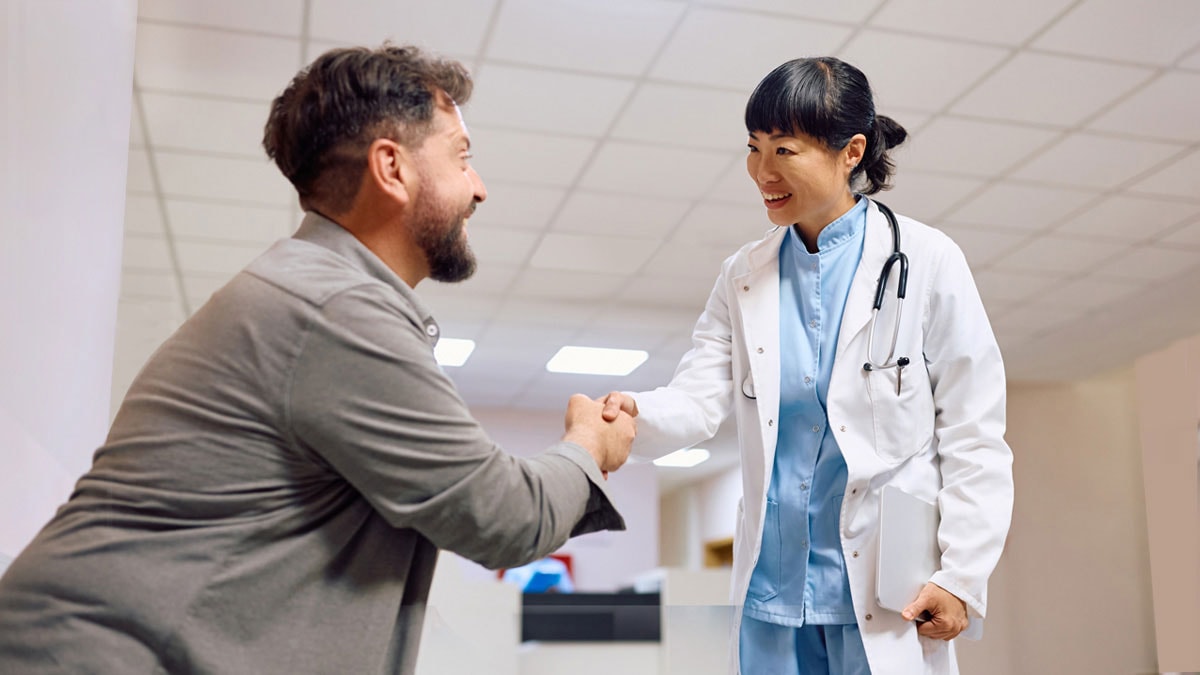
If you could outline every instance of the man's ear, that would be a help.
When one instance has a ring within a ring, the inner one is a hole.
[[[412,154],[404,146],[390,139],[378,138],[370,144],[367,154],[367,177],[377,190],[403,205],[407,205],[413,197],[412,190],[415,186],[415,171]]]

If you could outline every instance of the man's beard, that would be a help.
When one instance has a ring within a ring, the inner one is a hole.
[[[477,264],[475,256],[463,234],[465,222],[474,211],[476,206],[473,202],[470,207],[462,213],[448,216],[431,204],[419,213],[414,226],[414,233],[417,244],[425,254],[429,267],[429,277],[440,282],[457,282],[465,280],[472,276],[476,269]]]

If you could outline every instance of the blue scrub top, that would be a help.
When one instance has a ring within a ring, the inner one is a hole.
[[[849,289],[862,256],[868,200],[860,196],[855,206],[820,232],[817,253],[809,253],[794,228],[790,228],[780,249],[780,404],[777,446],[769,490],[761,553],[751,577],[744,613],[756,619],[789,626],[856,623],[839,535],[840,510],[847,479],[846,465],[834,435],[828,431],[826,404],[840,325]]]

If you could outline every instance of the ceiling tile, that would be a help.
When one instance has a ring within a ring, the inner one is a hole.
[[[1151,195],[1170,195],[1200,200],[1200,150],[1193,150],[1191,153],[1130,187],[1129,191]]]
[[[709,192],[705,194],[705,199],[733,204],[763,206],[762,198],[755,183],[749,176],[745,159],[747,153],[743,151],[730,161],[727,165],[718,181]]]
[[[485,57],[536,65],[623,75],[639,75],[647,69],[653,56],[670,33],[686,6],[685,2],[650,0],[607,0],[603,2],[546,2],[538,0],[508,0],[501,6]]]
[[[1200,252],[1168,249],[1156,246],[1143,246],[1130,250],[1113,263],[1096,272],[1097,276],[1112,279],[1128,279],[1150,281],[1163,281],[1200,265]]]
[[[1200,73],[1168,72],[1091,123],[1090,128],[1158,138],[1200,142]],[[1195,4],[1200,10],[1200,3]]]
[[[150,93],[141,94],[146,116],[146,121],[149,138],[156,149],[178,149],[194,151],[227,153],[258,158],[266,156],[262,147],[263,129],[269,114],[269,104],[214,100],[209,98]]]
[[[486,201],[481,204],[470,220],[473,231],[480,228],[487,229],[498,226],[506,228],[538,230],[544,229],[566,194],[566,190],[559,188],[547,188],[506,183],[498,180],[486,182],[488,193]]]
[[[295,227],[293,223],[290,209],[221,204],[173,199],[167,201],[167,211],[172,233],[177,237],[193,239],[221,240],[229,242],[265,246],[291,234]]]
[[[1029,303],[1024,303],[1004,313],[993,322],[998,337],[1002,336],[1008,339],[1033,337],[1045,334],[1078,318],[1082,313],[1082,309],[1077,312],[1057,307],[1053,308],[1034,306]]]
[[[288,84],[299,68],[299,40],[245,35],[211,30],[149,24],[140,24],[137,29],[135,71],[137,86],[148,89],[237,97],[269,101]]]
[[[993,267],[1000,271],[1033,271],[1066,275],[1076,275],[1096,269],[1105,261],[1117,256],[1128,247],[1121,244],[1050,235],[1036,238],[998,259]]]
[[[596,142],[592,140],[536,133],[471,127],[472,164],[484,181],[495,180],[552,186],[567,186],[572,184],[595,147]]]
[[[664,236],[674,228],[687,211],[691,202],[685,200],[635,196],[623,194],[590,192],[583,190],[574,190],[551,227],[555,231],[653,238]]]
[[[730,153],[656,147],[625,142],[610,141],[604,145],[580,181],[580,186],[600,190],[612,190],[650,196],[700,198],[715,183],[729,162]]]
[[[1049,148],[1011,174],[1013,178],[1102,189],[1113,188],[1150,169],[1178,152],[1177,145],[1145,141],[1134,141],[1075,132]]]
[[[1131,3],[1124,0],[1088,0],[1079,4],[1034,42],[1034,47],[1102,58],[1167,65],[1196,44],[1200,31],[1200,4],[1190,0],[1155,0],[1151,3]],[[1097,39],[1101,36],[1119,36],[1119,39]]]
[[[496,311],[494,320],[498,324],[514,324],[556,327],[560,329],[564,326],[582,326],[591,320],[601,308],[601,303],[581,303],[563,300],[511,297]]]
[[[469,226],[467,231],[471,248],[475,252],[480,264],[521,265],[525,263],[542,235],[535,232],[498,227],[484,228]]]
[[[1200,204],[1191,204],[1160,199],[1145,198],[1123,195],[1117,195],[1098,200],[1086,211],[1057,227],[1056,232],[1095,236],[1128,242],[1144,241],[1155,238],[1159,234],[1200,213]]]
[[[970,3],[959,0],[889,0],[870,20],[870,25],[879,28],[933,34],[957,39],[1017,45],[1023,42],[1070,4],[1073,0],[1012,0],[1002,3]]]
[[[705,202],[696,205],[688,214],[686,219],[676,231],[673,238],[676,243],[707,245],[728,250],[728,256],[747,242],[759,240],[774,227],[767,217],[765,208],[760,204],[742,206],[729,204]]]
[[[130,148],[128,156],[126,192],[155,193],[155,188],[147,150]]]
[[[295,194],[290,184],[265,157],[259,160],[193,155],[170,152],[155,152],[163,192],[168,197],[187,197],[220,200],[236,200],[269,206],[288,207],[295,200]]]
[[[972,120],[952,117],[938,117],[913,137],[892,151],[898,168],[939,171],[951,171],[970,176],[990,177],[1001,173],[1057,137],[1057,132],[1025,126]]]
[[[388,39],[398,44],[415,44],[436,53],[456,55],[474,55],[478,53],[496,0],[440,0],[433,2],[418,0],[311,0],[309,35],[318,39],[375,47]]]
[[[842,43],[850,34],[851,29],[772,16],[713,9],[695,9],[690,11],[679,26],[651,71],[653,78],[730,88],[748,95],[757,83],[773,69],[786,61],[803,56],[813,56],[828,53]],[[724,45],[737,45],[737,49],[717,49],[713,47],[713,37],[720,35]]]
[[[657,251],[645,269],[647,273],[657,276],[668,276],[679,279],[700,279],[711,289],[712,283],[720,272],[722,264],[736,249],[723,246],[707,246],[688,242],[674,241]]]
[[[153,270],[123,269],[121,274],[120,289],[120,297],[126,299],[158,299],[172,301],[176,300],[176,283],[173,273],[168,270]]]
[[[512,128],[538,132],[602,136],[613,123],[618,111],[634,89],[634,81],[600,76],[571,74],[519,67],[487,65],[477,73],[475,91],[470,102],[470,121],[490,127]]]
[[[955,113],[1039,124],[1073,126],[1119,98],[1150,77],[1154,72],[1149,68],[1099,63],[1078,58],[1020,52],[954,105],[950,110]],[[1067,81],[1071,86],[1062,86]]]
[[[517,280],[513,288],[513,295],[528,299],[591,300],[609,298],[625,283],[626,277],[622,275],[544,270],[526,269]]]
[[[281,34],[296,37],[300,36],[305,0],[257,0],[251,3],[240,0],[206,0],[200,3],[189,0],[139,0],[138,5],[138,18],[248,31]]]
[[[975,272],[975,281],[979,291],[985,302],[994,301],[1023,301],[1035,295],[1039,295],[1061,283],[1061,277],[1009,272],[992,269]]]
[[[1060,284],[1048,290],[1038,298],[1038,303],[1043,306],[1057,306],[1078,308],[1084,311],[1096,310],[1120,302],[1143,289],[1142,284],[1128,280],[1114,281],[1089,276],[1081,279]]]
[[[1001,256],[1007,253],[1028,238],[1027,233],[1003,232],[987,229],[978,229],[952,225],[943,223],[939,228],[952,238],[962,250],[970,266],[976,268],[991,264]]]
[[[644,275],[637,277],[634,283],[627,286],[618,296],[621,300],[637,306],[650,307],[667,307],[673,309],[690,309],[698,315],[703,309],[711,293],[719,269],[714,267],[710,276],[707,280],[695,277],[689,278],[662,276],[656,271],[654,276]]]
[[[626,331],[643,336],[656,335],[660,334],[669,336],[673,339],[681,335],[690,335],[698,317],[696,312],[684,309],[674,310],[633,306],[626,303],[620,303],[598,313],[586,329],[588,332],[605,330]]]
[[[1175,246],[1200,247],[1200,219],[1182,226],[1162,237],[1159,241],[1160,245]]]
[[[793,0],[708,0],[708,4],[733,8],[794,15],[807,18],[854,23],[859,23],[869,15],[884,0],[842,0],[838,2],[797,2]]]
[[[641,268],[658,247],[658,240],[624,238],[605,235],[592,236],[575,234],[549,233],[544,236],[529,262],[529,266],[534,269],[571,270],[617,274],[630,274]]]
[[[856,35],[839,56],[863,71],[871,82],[877,110],[886,115],[891,106],[930,111],[942,109],[1008,55],[1008,49],[868,30],[864,30]]]
[[[746,96],[736,93],[677,85],[647,83],[640,87],[618,121],[611,134],[612,138],[725,150],[737,150],[745,145],[744,113],[746,104]]]
[[[983,179],[948,175],[923,173],[910,170],[898,172],[892,180],[894,186],[891,190],[872,196],[888,205],[895,211],[926,223],[932,223],[950,208],[984,185]]]
[[[227,279],[235,274],[266,250],[266,246],[235,243],[198,241],[185,239],[176,239],[176,247],[181,269],[185,275],[222,276]]]
[[[134,195],[127,195],[125,205],[124,230],[126,234],[135,234],[164,235],[164,230],[158,200],[152,196]]]
[[[991,186],[946,217],[951,221],[974,225],[993,226],[1024,230],[1038,230],[1050,226],[1095,198],[1091,193],[1063,188],[1056,189],[1008,183],[1000,183]]]
[[[123,242],[122,267],[140,270],[157,270],[168,271],[172,270],[170,255],[165,238],[161,234],[154,235],[126,234]]]

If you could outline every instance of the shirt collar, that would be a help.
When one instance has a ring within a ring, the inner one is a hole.
[[[820,255],[849,241],[860,239],[865,227],[865,216],[869,200],[861,195],[856,195],[856,204],[845,213],[822,229],[818,237],[818,251],[814,254],[809,254],[801,238],[793,233],[788,238],[797,249],[809,255]]]
[[[320,246],[340,256],[361,272],[393,288],[413,307],[425,329],[426,336],[435,342],[441,331],[431,313],[412,288],[392,270],[373,252],[350,232],[335,222],[315,212],[306,213],[293,238]]]

